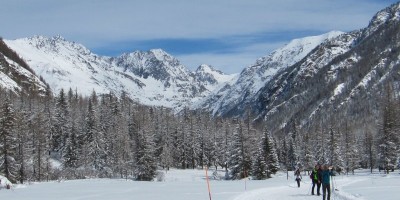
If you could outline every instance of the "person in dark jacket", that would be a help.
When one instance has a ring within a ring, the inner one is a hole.
[[[321,170],[319,165],[317,164],[312,171],[310,175],[310,177],[312,181],[312,195],[316,194],[314,192],[315,185],[316,187],[317,185],[317,193],[318,197],[320,195],[321,181]]]
[[[300,170],[301,169],[297,168],[294,173],[294,174],[296,178],[295,179],[297,183],[298,187],[300,187],[300,182],[302,178],[300,171]]]
[[[324,165],[321,173],[321,177],[323,193],[323,200],[330,200],[331,192],[330,181],[330,177],[335,175],[332,171],[332,167],[328,167],[327,165]],[[327,198],[327,199],[325,198],[326,196]]]

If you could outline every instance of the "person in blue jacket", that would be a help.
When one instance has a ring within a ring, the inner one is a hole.
[[[321,172],[322,183],[323,195],[323,200],[324,200],[330,200],[331,192],[330,181],[330,177],[335,175],[332,171],[332,167],[328,167],[328,165],[324,165]],[[327,196],[327,199],[326,198]]]

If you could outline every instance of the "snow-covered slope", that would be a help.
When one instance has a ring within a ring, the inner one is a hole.
[[[231,76],[229,76],[212,69],[203,72],[216,78],[213,82],[203,81],[203,79],[196,77],[197,72],[191,72],[175,58],[162,50],[156,49],[145,52],[139,51],[124,54],[118,57],[108,57],[96,55],[82,45],[72,42],[70,42],[59,36],[49,38],[41,36],[35,36],[35,37],[12,40],[5,40],[6,44],[20,55],[38,75],[43,77],[56,94],[62,88],[67,89],[71,88],[84,95],[88,95],[94,90],[98,93],[107,93],[112,92],[118,95],[124,90],[133,99],[147,105],[161,105],[178,109],[189,104],[194,99],[199,99],[205,97],[216,87]]]
[[[278,71],[283,70],[301,60],[317,46],[326,40],[335,38],[344,32],[333,31],[322,35],[307,37],[293,40],[282,48],[278,49],[270,54],[257,60],[256,63],[244,69],[234,82],[228,82],[225,86],[214,92],[208,97],[194,105],[194,108],[204,108],[210,110],[217,115],[224,115],[241,108],[240,107],[254,99],[256,94]]]
[[[377,123],[374,118],[381,109],[378,102],[382,102],[385,87],[397,87],[400,81],[399,75],[400,59],[400,2],[377,13],[372,19],[368,27],[360,30],[344,34],[324,42],[313,50],[303,59],[295,64],[279,72],[261,88],[254,100],[246,105],[253,105],[252,110],[266,123],[265,125],[273,130],[278,130],[290,123],[308,124],[322,119],[328,121],[345,117],[348,121],[356,121],[360,118],[364,120],[371,116],[371,123]]]
[[[1,39],[0,42],[0,88],[6,89],[11,91],[15,93],[25,93],[29,94],[33,92],[38,93],[43,95],[47,90],[46,83],[42,81],[16,53],[10,49],[8,47]]]

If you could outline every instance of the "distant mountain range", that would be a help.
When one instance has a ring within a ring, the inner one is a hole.
[[[13,50],[40,76],[49,84],[51,89],[56,93],[63,87],[66,91],[70,88],[77,92],[89,96],[94,90],[98,93],[112,93],[119,95],[124,91],[134,100],[147,105],[152,105],[170,107],[178,109],[189,105],[193,102],[203,98],[221,84],[233,78],[236,75],[226,75],[210,66],[206,65],[199,66],[197,70],[193,72],[190,71],[176,59],[161,49],[154,49],[146,52],[138,51],[124,54],[118,57],[109,57],[96,55],[82,45],[72,42],[67,41],[60,36],[49,38],[41,36],[35,36],[35,37],[3,41]],[[17,88],[4,83],[2,87],[11,88]]]
[[[400,2],[377,13],[366,28],[347,33],[335,31],[323,35],[296,39],[266,56],[259,59],[252,65],[246,68],[239,74],[227,75],[208,65],[202,65],[195,71],[191,71],[172,56],[160,49],[156,49],[145,52],[137,51],[116,57],[107,57],[94,54],[82,45],[67,41],[60,36],[49,38],[39,36],[14,40],[4,40],[5,44],[18,54],[35,73],[30,74],[5,54],[0,54],[0,86],[16,91],[23,91],[22,87],[9,72],[5,71],[5,66],[10,67],[29,78],[24,79],[24,83],[29,82],[44,90],[47,81],[50,88],[55,92],[62,88],[71,88],[87,96],[94,90],[99,93],[113,93],[120,94],[124,91],[133,99],[146,105],[161,105],[179,110],[185,107],[207,110],[217,116],[226,116],[243,117],[248,110],[257,119],[267,121],[270,127],[282,127],[295,120],[304,125],[309,119],[335,112],[361,112],[360,106],[375,107],[370,101],[381,95],[382,85],[389,80],[399,81],[400,45]],[[42,83],[38,77],[42,77]]]

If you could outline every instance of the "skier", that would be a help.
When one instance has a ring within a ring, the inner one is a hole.
[[[296,177],[296,179],[295,179],[297,183],[298,187],[300,187],[300,182],[302,178],[300,171],[300,170],[301,169],[297,168],[294,173],[294,174]]]
[[[319,165],[317,164],[312,171],[310,175],[311,181],[312,179],[312,195],[316,194],[314,192],[315,185],[317,185],[317,195],[320,196],[321,180],[321,170]]]
[[[322,181],[323,195],[323,200],[330,200],[331,192],[330,181],[330,177],[335,175],[332,171],[332,167],[328,167],[328,165],[324,165],[321,174]],[[325,198],[327,195],[327,199]]]

